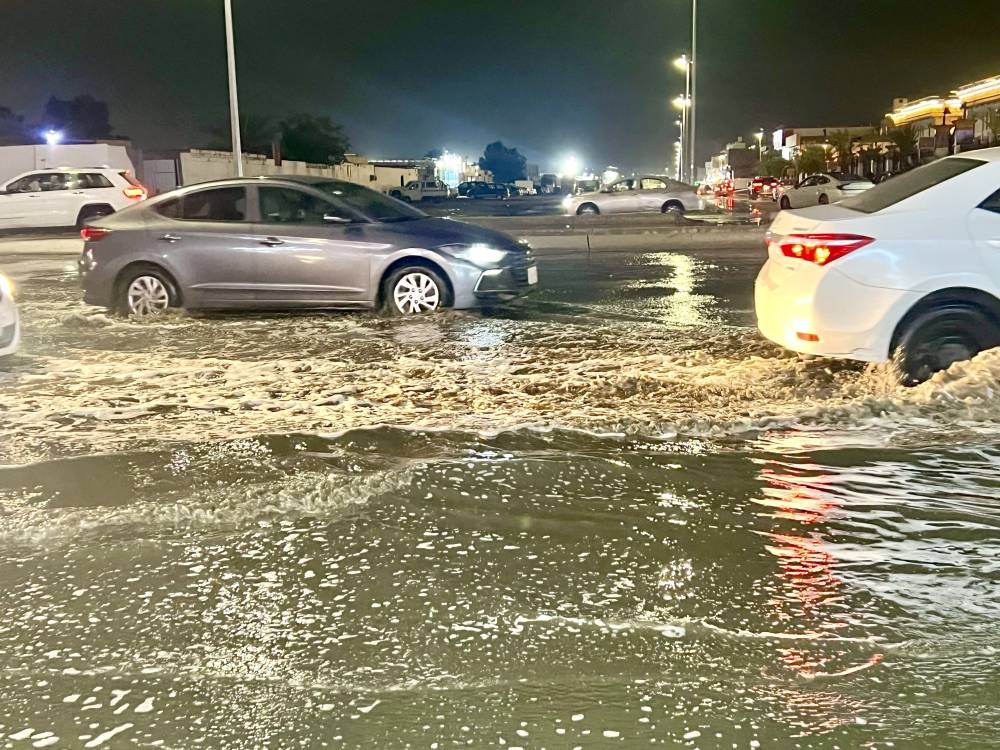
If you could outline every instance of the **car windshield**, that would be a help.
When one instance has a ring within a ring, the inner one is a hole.
[[[426,218],[426,214],[400,201],[365,187],[351,183],[335,181],[313,183],[313,187],[335,196],[346,205],[368,219],[375,222],[398,222]]]
[[[838,204],[844,207],[865,213],[873,213],[891,206],[950,179],[985,164],[982,160],[967,158],[947,158],[899,175],[890,180],[882,182],[865,191],[860,195],[843,200]]]

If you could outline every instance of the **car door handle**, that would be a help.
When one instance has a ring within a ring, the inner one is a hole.
[[[260,244],[272,247],[281,245],[285,244],[284,241],[276,237],[267,237],[267,238],[260,240],[259,243]]]
[[[181,240],[181,236],[172,233],[168,233],[163,235],[158,239],[170,243],[174,243]]]

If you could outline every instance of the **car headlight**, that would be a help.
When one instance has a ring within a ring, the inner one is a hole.
[[[483,244],[475,244],[466,246],[451,246],[444,248],[449,254],[478,266],[486,266],[495,265],[499,263],[508,255],[508,251],[499,249]]]
[[[0,299],[6,297],[12,299],[16,299],[17,293],[16,287],[13,281],[6,276],[0,273]]]

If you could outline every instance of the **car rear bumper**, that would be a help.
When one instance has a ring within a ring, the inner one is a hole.
[[[867,286],[859,283],[831,267],[821,267],[798,260],[790,260],[786,263],[771,258],[764,265],[755,281],[755,307],[759,331],[768,339],[790,350],[813,355],[878,362],[888,360],[892,334],[899,319],[919,299],[920,293]]]

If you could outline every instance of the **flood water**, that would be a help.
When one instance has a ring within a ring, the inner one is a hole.
[[[543,259],[541,293],[513,309],[396,322],[365,315],[175,316],[152,323],[126,323],[80,305],[68,260],[14,259],[3,264],[22,284],[26,352],[0,373],[0,747],[402,748],[406,747],[977,748],[996,747],[1000,712],[1000,480],[1000,355],[990,351],[914,390],[897,389],[884,368],[799,359],[759,339],[753,326],[752,281],[762,254],[736,250]]]

